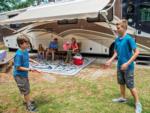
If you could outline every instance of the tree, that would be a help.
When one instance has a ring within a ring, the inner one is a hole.
[[[0,0],[0,12],[5,11],[11,10],[11,5],[10,7],[11,3],[10,5],[10,0]]]
[[[18,0],[0,0],[0,12],[8,11],[18,9],[25,8],[30,6],[33,5],[35,1],[38,1],[36,0],[27,0],[23,2],[24,1]]]

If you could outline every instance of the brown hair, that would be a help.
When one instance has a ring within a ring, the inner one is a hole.
[[[42,45],[43,44],[39,44],[38,52],[39,51],[44,51],[44,49]]]
[[[72,39],[70,39],[74,42],[72,43],[76,43],[76,38],[72,37]]]
[[[121,27],[125,29],[126,31],[128,26],[128,21],[125,19],[123,19],[121,20],[115,25],[118,25],[116,26],[121,25]]]
[[[30,42],[29,38],[25,35],[22,34],[18,36],[17,39],[17,43],[20,48],[20,44],[21,45],[25,42],[31,43]]]

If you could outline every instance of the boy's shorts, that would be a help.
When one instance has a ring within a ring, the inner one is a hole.
[[[125,70],[127,71],[117,70],[117,79],[119,84],[121,85],[125,85],[126,83],[127,88],[132,89],[134,88],[134,72],[133,71]]]
[[[29,82],[28,77],[23,77],[18,75],[14,77],[18,87],[21,93],[21,94],[26,95],[28,95],[30,92],[30,86]]]

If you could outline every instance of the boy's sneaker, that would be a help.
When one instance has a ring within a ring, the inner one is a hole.
[[[122,103],[126,103],[127,101],[127,99],[121,97],[119,98],[111,100],[114,102]]]
[[[26,105],[27,110],[30,112],[36,112],[37,111],[35,106],[32,104],[28,105]]]
[[[142,106],[140,102],[138,102],[137,104],[136,102],[135,109],[135,113],[142,113]]]
[[[31,104],[34,105],[35,105],[35,101],[31,101]],[[26,106],[28,104],[26,102],[22,102],[24,103],[22,104]]]

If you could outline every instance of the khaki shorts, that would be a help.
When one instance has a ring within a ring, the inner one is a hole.
[[[119,84],[121,85],[125,85],[128,86],[126,87],[130,89],[134,88],[134,72],[133,71],[125,70],[127,71],[117,70],[117,79]]]
[[[30,86],[29,81],[27,77],[23,77],[18,75],[14,77],[16,82],[21,94],[26,95],[28,95],[30,92]]]

